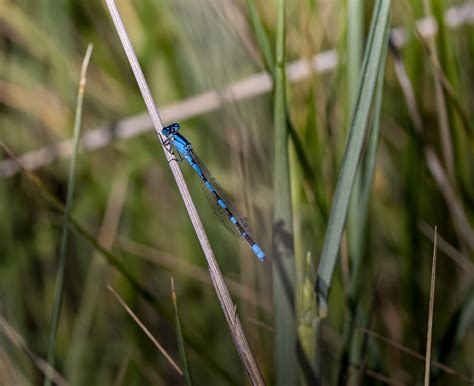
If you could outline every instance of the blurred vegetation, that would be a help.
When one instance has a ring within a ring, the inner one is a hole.
[[[323,384],[419,384],[423,381],[434,227],[438,225],[438,256],[433,323],[431,384],[458,385],[474,380],[474,123],[474,30],[472,18],[455,27],[443,23],[447,11],[465,3],[457,0],[392,1],[390,26],[405,28],[407,40],[403,47],[389,46],[380,100],[372,106],[368,131],[380,130],[373,148],[368,135],[363,147],[362,172],[369,170],[371,148],[377,155],[370,198],[358,186],[367,182],[363,174],[355,185],[347,227],[342,239],[330,292],[327,317],[319,319],[314,289],[329,216],[349,130],[375,1],[286,1],[286,63],[335,48],[340,60],[329,72],[312,74],[296,82],[287,79],[285,108],[276,114],[273,92],[227,102],[210,112],[193,103],[188,107],[199,112],[179,123],[199,155],[248,218],[259,244],[271,256],[275,195],[272,185],[274,162],[274,131],[291,129],[289,137],[289,165],[294,246],[297,331],[302,348],[298,353],[299,364],[310,357],[310,371]],[[81,62],[88,43],[94,43],[82,110],[82,136],[106,124],[111,141],[104,147],[78,153],[71,213],[73,220],[66,252],[65,288],[56,344],[55,368],[72,385],[163,385],[185,383],[106,288],[110,284],[175,360],[185,357],[195,385],[248,384],[211,284],[202,252],[154,132],[118,139],[115,122],[145,112],[144,104],[103,1],[0,0],[0,139],[18,155],[72,138]],[[211,90],[223,90],[227,85],[272,68],[278,29],[276,1],[116,0],[119,9],[159,108]],[[52,202],[24,171],[0,180],[0,385],[43,383],[38,359],[47,357],[63,220],[62,207]],[[219,224],[205,199],[193,170],[181,166],[234,299],[252,349],[268,384],[278,383],[274,362],[274,317],[272,295],[272,259],[263,265]],[[62,157],[34,171],[52,195],[65,203],[70,159]],[[435,37],[419,40],[413,22],[431,14],[440,24]],[[181,329],[177,335],[169,278],[174,277]],[[315,381],[300,369],[301,384]],[[2,161],[12,156],[2,151]]]

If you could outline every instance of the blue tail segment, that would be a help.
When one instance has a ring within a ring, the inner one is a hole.
[[[167,138],[166,142],[173,146],[177,151],[190,165],[196,172],[200,179],[206,197],[221,223],[233,234],[247,241],[253,252],[260,261],[264,261],[266,256],[260,247],[254,242],[249,228],[246,219],[240,215],[233,205],[225,192],[193,151],[191,143],[182,135],[178,132],[180,128],[179,124],[175,123],[162,129],[162,134]]]
[[[266,256],[265,255],[265,254],[257,244],[255,244],[252,246],[252,250],[257,257],[260,261],[264,261]]]

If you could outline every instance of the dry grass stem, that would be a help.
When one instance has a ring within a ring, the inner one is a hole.
[[[437,249],[437,229],[436,225],[434,230],[433,253],[432,267],[431,278],[430,292],[429,307],[428,321],[427,336],[426,351],[425,368],[425,372],[424,385],[429,386],[430,380],[431,355],[432,339],[433,314],[435,293],[436,273]]]
[[[176,371],[180,376],[184,375],[181,369],[167,352],[141,321],[120,296],[109,284],[108,288],[117,299],[122,306],[144,332],[147,336],[162,354]]]

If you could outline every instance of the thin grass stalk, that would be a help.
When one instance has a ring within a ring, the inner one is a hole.
[[[364,242],[366,240],[368,227],[370,200],[378,150],[380,129],[380,119],[382,104],[383,90],[385,70],[385,65],[381,65],[379,71],[374,99],[373,117],[368,142],[367,150],[360,168],[360,179],[358,201],[353,203],[357,209],[353,211],[356,219],[351,230],[353,233],[351,238],[352,242],[349,247],[351,256],[351,269],[348,292],[348,318],[355,321],[362,310],[358,312],[360,283],[360,274],[365,247]],[[344,328],[345,351],[342,356],[342,365],[339,379],[341,380],[345,371],[344,366],[344,359],[347,358],[352,362],[359,359],[360,347],[362,340],[357,334],[354,334],[353,327],[345,323]],[[387,54],[389,37],[389,30],[387,27],[385,44],[382,55],[382,63],[385,63]],[[362,324],[362,319],[357,322]]]
[[[73,217],[71,215],[69,226],[94,247],[106,260],[113,267],[128,281],[132,288],[160,314],[166,321],[171,322],[172,317],[151,292],[141,284],[141,282],[132,275],[120,258],[101,246],[92,234]],[[55,209],[64,214],[65,208],[62,202],[53,195],[48,189],[42,180],[30,171],[24,168],[13,152],[4,142],[0,141],[0,147],[16,162],[19,169],[26,177],[38,190],[45,200]],[[215,361],[202,344],[198,343],[191,335],[185,335],[185,339],[192,348],[200,353],[201,356],[207,361],[215,373],[220,375],[228,384],[236,384],[233,378],[228,371],[228,370]]]
[[[434,234],[432,266],[430,292],[428,319],[427,337],[426,346],[425,372],[424,377],[424,386],[429,386],[430,384],[431,353],[432,341],[433,314],[435,293],[436,273],[437,251],[437,227],[435,226]]]
[[[83,98],[85,89],[87,69],[92,52],[92,45],[89,43],[82,65],[78,93],[73,136],[73,151],[71,161],[69,167],[67,193],[64,214],[64,218],[60,245],[58,269],[56,277],[55,296],[52,313],[47,360],[50,367],[54,367],[55,361],[56,338],[57,334],[64,291],[64,281],[66,261],[66,252],[68,239],[70,215],[73,197],[75,181],[76,161],[79,148],[79,144],[82,114]],[[51,377],[46,376],[44,380],[44,386],[51,386]]]
[[[242,362],[251,380],[254,385],[263,385],[264,381],[257,363],[251,350],[239,319],[236,312],[236,307],[231,298],[218,265],[201,221],[191,197],[178,163],[173,161],[173,155],[163,147],[164,152],[167,160],[177,184],[185,205],[207,261],[210,275],[212,280],[220,303],[222,308],[233,340]],[[162,143],[166,140],[161,133],[163,126],[161,118],[146,81],[115,4],[114,0],[107,0],[107,5],[136,79],[154,126],[157,135]]]
[[[390,5],[390,0],[378,0],[374,9],[369,36],[364,57],[356,104],[354,110],[347,144],[337,184],[325,237],[318,273],[316,288],[317,293],[318,311],[320,317],[326,317],[328,310],[328,298],[341,240],[348,209],[350,197],[355,178],[365,136],[380,66],[385,65],[382,62],[383,48],[386,43],[386,31],[389,25]]]
[[[351,117],[356,101],[361,65],[363,44],[364,10],[364,3],[358,0],[348,0],[347,3],[347,65],[347,106],[346,110],[347,118],[347,122],[350,122]],[[361,169],[358,168],[351,197],[348,221],[348,243],[350,262],[352,267],[361,254],[359,246],[362,244],[358,238],[361,234],[359,230],[360,225],[359,204],[361,192]]]
[[[181,324],[181,320],[178,307],[177,299],[174,282],[174,278],[171,278],[171,296],[173,305],[175,321],[178,346],[180,356],[184,374],[185,382],[185,386],[191,386],[193,385],[185,344]]]
[[[274,318],[275,329],[274,340],[274,362],[276,377],[276,384],[282,386],[298,384],[298,366],[296,352],[295,299],[294,295],[295,283],[295,265],[293,247],[293,233],[291,199],[291,190],[289,169],[288,139],[289,135],[287,126],[286,105],[285,54],[285,0],[277,0],[277,11],[278,17],[277,26],[275,76],[274,113],[274,183],[275,205],[273,219],[273,254],[273,276]]]
[[[107,287],[114,296],[125,310],[132,318],[149,339],[165,358],[168,362],[179,375],[183,377],[183,372],[171,356],[158,341],[143,323],[138,317],[126,303],[120,295],[109,285]]]
[[[263,26],[262,22],[255,4],[254,0],[246,0],[246,2],[249,13],[250,20],[256,36],[256,38],[262,52],[264,63],[265,68],[274,80],[275,74],[274,57],[270,42],[267,34]]]

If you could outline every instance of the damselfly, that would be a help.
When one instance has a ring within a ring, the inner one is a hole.
[[[253,252],[261,262],[265,259],[265,254],[259,246],[254,242],[249,228],[246,219],[239,214],[232,204],[224,190],[217,182],[195,153],[190,142],[184,136],[179,133],[180,125],[176,122],[162,129],[162,134],[167,138],[164,144],[166,146],[174,146],[180,157],[186,160],[196,172],[200,178],[204,193],[214,211],[221,222],[231,233],[247,241]]]

